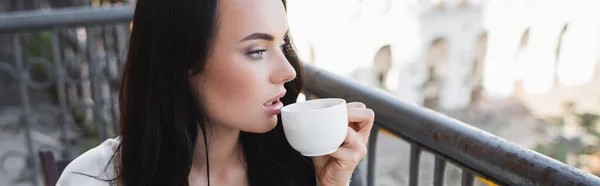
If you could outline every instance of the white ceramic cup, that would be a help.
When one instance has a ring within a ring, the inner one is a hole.
[[[348,126],[348,117],[346,103],[345,99],[333,98],[323,98],[290,104],[282,108],[281,115],[284,132],[289,144],[295,149],[305,156],[317,156],[326,155],[335,152],[342,143],[346,137]]]

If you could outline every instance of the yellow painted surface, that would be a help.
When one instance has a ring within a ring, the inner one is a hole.
[[[484,178],[477,176],[476,177],[477,179],[489,186],[498,186],[498,185]]]
[[[379,133],[380,133],[394,137],[398,138],[399,140],[399,137],[388,131],[384,129],[379,129]]]
[[[485,184],[489,186],[498,186],[498,185],[484,178],[479,176],[475,176],[475,178],[479,180]],[[383,129],[379,129],[379,131],[382,135],[383,134],[394,137],[398,139],[400,139],[399,137],[395,135],[391,132],[387,130]]]

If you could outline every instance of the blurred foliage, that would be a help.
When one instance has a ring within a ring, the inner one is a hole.
[[[555,127],[562,127],[564,123],[564,121],[563,117],[557,117],[556,116],[552,117],[540,118],[539,121],[547,125],[549,125]]]
[[[29,35],[23,37],[26,47],[24,48],[26,56],[26,60],[39,59],[45,60],[53,66],[47,67],[40,63],[30,63],[30,71],[29,69],[30,76],[33,80],[38,79],[43,79],[52,78],[53,74],[55,61],[54,60],[54,54],[52,51],[52,42],[51,38],[52,32],[48,31],[45,31]],[[88,108],[74,106],[76,107],[71,107],[70,119],[73,123],[76,131],[79,133],[79,138],[75,141],[88,140],[94,141],[90,145],[98,145],[96,124],[91,122],[88,118],[89,114],[85,111],[90,109]],[[60,104],[58,87],[56,83],[54,83],[44,90],[48,96],[51,104],[57,106]],[[65,99],[67,105],[72,105],[71,100],[69,99]],[[68,93],[69,86],[65,86],[63,91]],[[86,146],[82,148],[84,151],[91,148]],[[68,47],[63,44],[61,47]]]
[[[600,153],[600,115],[596,113],[582,113],[577,115],[578,121],[583,130],[581,135],[572,139],[568,139],[561,134],[553,137],[548,141],[539,143],[532,149],[538,152],[564,163],[567,163],[568,154],[575,155],[579,159],[581,157],[594,156]],[[550,117],[540,119],[547,123],[548,127],[556,129],[557,131],[561,131],[564,124],[564,120],[563,117]],[[577,161],[576,167],[586,166],[586,163]]]
[[[596,114],[589,113],[586,113],[578,115],[580,119],[582,125],[588,133],[594,136],[599,137],[600,137],[600,131],[598,130],[600,126],[600,115]]]

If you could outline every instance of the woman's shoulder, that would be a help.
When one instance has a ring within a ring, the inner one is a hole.
[[[119,138],[112,138],[106,140],[99,145],[87,151],[76,158],[67,165],[60,177],[57,183],[57,186],[73,186],[77,185],[96,186],[106,186],[110,185],[108,181],[102,181],[105,180],[111,180],[115,178],[114,169],[114,162],[113,155],[117,148],[120,142]]]

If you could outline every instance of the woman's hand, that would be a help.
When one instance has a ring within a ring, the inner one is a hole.
[[[349,125],[348,132],[343,144],[334,153],[327,155],[315,157],[312,158],[317,176],[317,178],[321,186],[346,186],[348,183],[355,168],[358,164],[365,156],[367,152],[367,148],[366,147],[373,124],[374,120],[374,112],[370,109],[366,108],[365,104],[357,102],[347,103]]]

